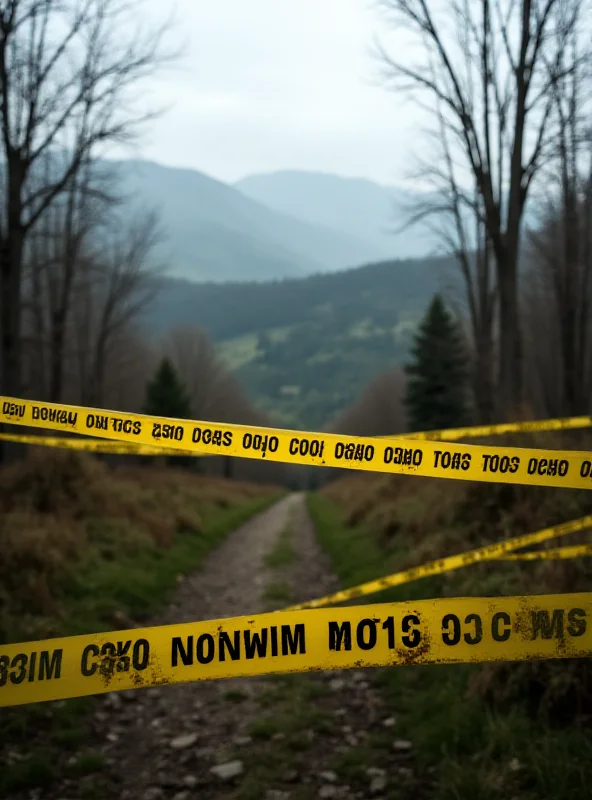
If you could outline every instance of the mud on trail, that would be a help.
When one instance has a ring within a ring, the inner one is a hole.
[[[117,693],[98,699],[92,722],[92,740],[84,744],[102,754],[102,771],[63,783],[49,792],[28,794],[29,798],[112,798],[132,800],[235,798],[239,800],[304,800],[308,798],[392,798],[426,798],[427,784],[414,765],[412,744],[396,736],[396,715],[385,708],[370,670],[332,672],[203,682]],[[268,611],[335,591],[339,586],[327,559],[318,546],[302,494],[288,496],[232,533],[205,561],[202,570],[183,579],[172,604],[149,624],[170,624]]]

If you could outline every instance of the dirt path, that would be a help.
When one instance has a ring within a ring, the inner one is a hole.
[[[385,711],[368,670],[194,683],[109,695],[99,702],[93,721],[93,748],[103,753],[105,767],[101,776],[91,775],[62,784],[54,798],[114,798],[132,800],[235,798],[239,800],[303,800],[307,798],[423,798],[413,767],[412,744],[396,737],[396,717]],[[173,603],[153,624],[165,624],[267,611],[336,590],[338,584],[324,555],[318,547],[302,494],[293,494],[242,526],[206,559],[202,571],[183,580]]]

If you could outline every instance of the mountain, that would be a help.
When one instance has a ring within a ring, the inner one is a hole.
[[[381,254],[373,245],[355,234],[295,218],[248,197],[237,189],[195,170],[166,167],[149,161],[136,160],[102,161],[118,181],[120,190],[129,201],[127,213],[138,207],[156,208],[160,214],[164,240],[157,255],[169,265],[171,275],[197,281],[217,281],[266,280],[336,270],[378,258]]]
[[[346,178],[326,173],[301,171],[279,171],[274,173],[252,175],[238,181],[233,185],[248,197],[280,212],[314,225],[318,225],[355,236],[379,251],[381,258],[403,258],[424,257],[435,250],[438,243],[424,226],[417,225],[400,232],[396,231],[408,217],[411,205],[423,196],[419,193],[398,187],[386,186],[364,179]]]
[[[457,271],[451,259],[432,259],[377,263],[336,273],[262,283],[197,284],[178,280],[165,280],[157,297],[144,319],[145,328],[156,336],[174,324],[192,324],[202,326],[218,345],[220,353],[241,379],[252,400],[288,427],[322,428],[341,410],[359,396],[369,381],[382,371],[399,366],[405,361],[416,322],[424,312],[434,292],[439,290],[457,292],[458,286]]]

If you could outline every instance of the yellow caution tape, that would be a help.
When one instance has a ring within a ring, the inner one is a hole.
[[[415,442],[403,439],[384,439],[286,430],[253,426],[169,419],[161,417],[1,397],[0,422],[65,431],[101,438],[167,448],[173,450],[216,454],[286,463],[476,481],[592,489],[592,453],[535,449]]]
[[[524,547],[535,545],[585,529],[592,526],[592,514],[585,517],[535,532],[523,535],[437,560],[339,591],[334,594],[289,607],[288,611],[318,608],[343,602],[383,591],[386,589],[412,582],[420,578],[442,574],[479,562],[510,558],[507,554]],[[529,553],[517,558],[534,559]]]
[[[592,426],[592,417],[584,416],[560,419],[553,419],[482,426],[477,426],[390,435],[382,435],[376,438],[383,439],[398,438],[429,441],[454,441],[467,438],[477,438],[516,432],[552,431],[585,428]],[[147,445],[130,443],[117,445],[90,438],[45,437],[21,436],[0,433],[0,439],[28,444],[114,454],[130,454],[151,456],[177,454],[168,452],[163,448],[157,448]],[[199,456],[212,455],[207,453],[185,452],[186,455]]]
[[[584,544],[555,548],[539,551],[534,551],[523,553],[514,553],[503,556],[500,560],[559,560],[577,558],[592,555],[592,544]]]
[[[408,433],[396,435],[401,438],[420,440],[430,440],[453,441],[466,438],[478,438],[520,432],[536,432],[570,430],[592,427],[592,416],[587,416],[528,421],[490,425],[445,429],[423,432]],[[378,437],[383,439],[395,438],[391,435]]]
[[[407,665],[589,657],[592,653],[592,593],[519,597],[442,599],[310,611],[288,611],[80,636],[0,646],[0,707],[193,681],[319,670]]]
[[[39,446],[52,447],[107,454],[154,456],[201,456],[210,454],[174,450],[156,446],[128,443],[119,443],[115,441],[98,439],[63,437],[54,437],[0,434],[0,440]]]

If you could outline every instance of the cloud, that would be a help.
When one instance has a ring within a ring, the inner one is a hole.
[[[143,141],[142,155],[167,164],[197,168],[229,182],[252,172],[289,168],[320,170],[367,177],[386,182],[402,181],[408,168],[414,130],[421,119],[417,110],[373,84],[377,69],[368,52],[379,21],[368,0],[176,0],[177,31],[186,42],[185,54],[180,66],[152,86],[151,99],[167,104],[169,110],[152,125]],[[156,19],[162,18],[161,0],[146,0],[148,13]]]

